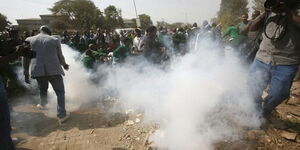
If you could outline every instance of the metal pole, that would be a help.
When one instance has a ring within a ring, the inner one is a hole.
[[[135,0],[133,0],[133,2],[135,9],[136,17],[136,21],[137,27],[140,27],[140,22],[139,17],[137,11]]]

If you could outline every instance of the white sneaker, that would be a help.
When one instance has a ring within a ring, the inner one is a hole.
[[[40,104],[37,104],[36,107],[40,110],[42,110],[46,108]]]
[[[58,118],[59,124],[62,124],[63,123],[70,118],[70,113],[67,113],[65,117],[61,118]]]

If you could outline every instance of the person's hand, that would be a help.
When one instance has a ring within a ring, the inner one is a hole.
[[[30,76],[29,75],[25,75],[25,81],[28,85],[29,84],[31,83],[30,78]]]
[[[66,70],[69,70],[69,65],[67,64],[62,67]]]

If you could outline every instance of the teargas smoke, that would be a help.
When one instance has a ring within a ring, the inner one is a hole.
[[[245,127],[256,128],[261,124],[254,103],[253,99],[247,86],[247,71],[236,55],[229,55],[225,57],[223,51],[209,38],[201,39],[197,36],[197,47],[193,49],[187,54],[172,60],[168,67],[163,69],[142,60],[135,60],[121,66],[117,66],[107,69],[108,76],[102,84],[107,88],[116,90],[120,99],[124,105],[129,107],[144,110],[146,119],[159,123],[160,129],[151,138],[161,149],[180,150],[185,149],[194,150],[201,149],[208,150],[213,149],[213,144],[221,140],[230,139],[234,139],[238,137],[238,127]],[[104,71],[103,67],[99,70]]]
[[[97,84],[93,83],[93,77],[92,73],[85,69],[85,67],[81,64],[80,59],[80,53],[74,50],[68,46],[63,44],[62,45],[62,49],[67,63],[70,65],[70,69],[67,71],[65,71],[64,81],[65,85],[66,101],[66,107],[67,111],[71,111],[70,112],[78,110],[81,106],[89,104],[91,104],[97,100],[101,99],[103,94],[101,89]],[[54,92],[51,86],[49,86],[49,102],[46,107],[49,108],[45,111],[47,111],[47,115],[50,116],[55,117],[56,115],[56,110],[57,100]]]
[[[178,57],[174,56],[169,64],[163,67],[146,62],[145,59],[137,57],[121,65],[109,66],[99,66],[96,73],[90,73],[82,66],[78,60],[79,54],[63,44],[62,49],[67,61],[70,65],[70,70],[66,72],[65,80],[66,98],[66,106],[69,112],[76,110],[81,106],[96,100],[100,101],[106,95],[108,91],[114,91],[114,96],[117,95],[124,107],[144,111],[145,120],[154,122],[159,124],[160,129],[153,134],[150,138],[160,149],[179,150],[196,150],[200,149],[205,150],[209,150],[213,149],[213,144],[221,140],[232,139],[238,138],[238,127],[249,127],[256,128],[261,124],[252,98],[247,85],[247,71],[240,61],[235,55],[231,55],[224,57],[223,50],[217,46],[213,40],[196,38],[197,46],[192,48],[186,55]],[[55,107],[56,100],[53,97],[50,104],[51,111],[56,112]],[[94,77],[101,77],[98,83],[90,79]]]

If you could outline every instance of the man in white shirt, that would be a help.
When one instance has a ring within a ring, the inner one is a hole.
[[[140,29],[136,29],[135,32],[136,32],[136,36],[133,41],[133,51],[139,53],[143,52],[141,50],[141,48],[142,42],[144,38],[144,36],[142,34]]]

